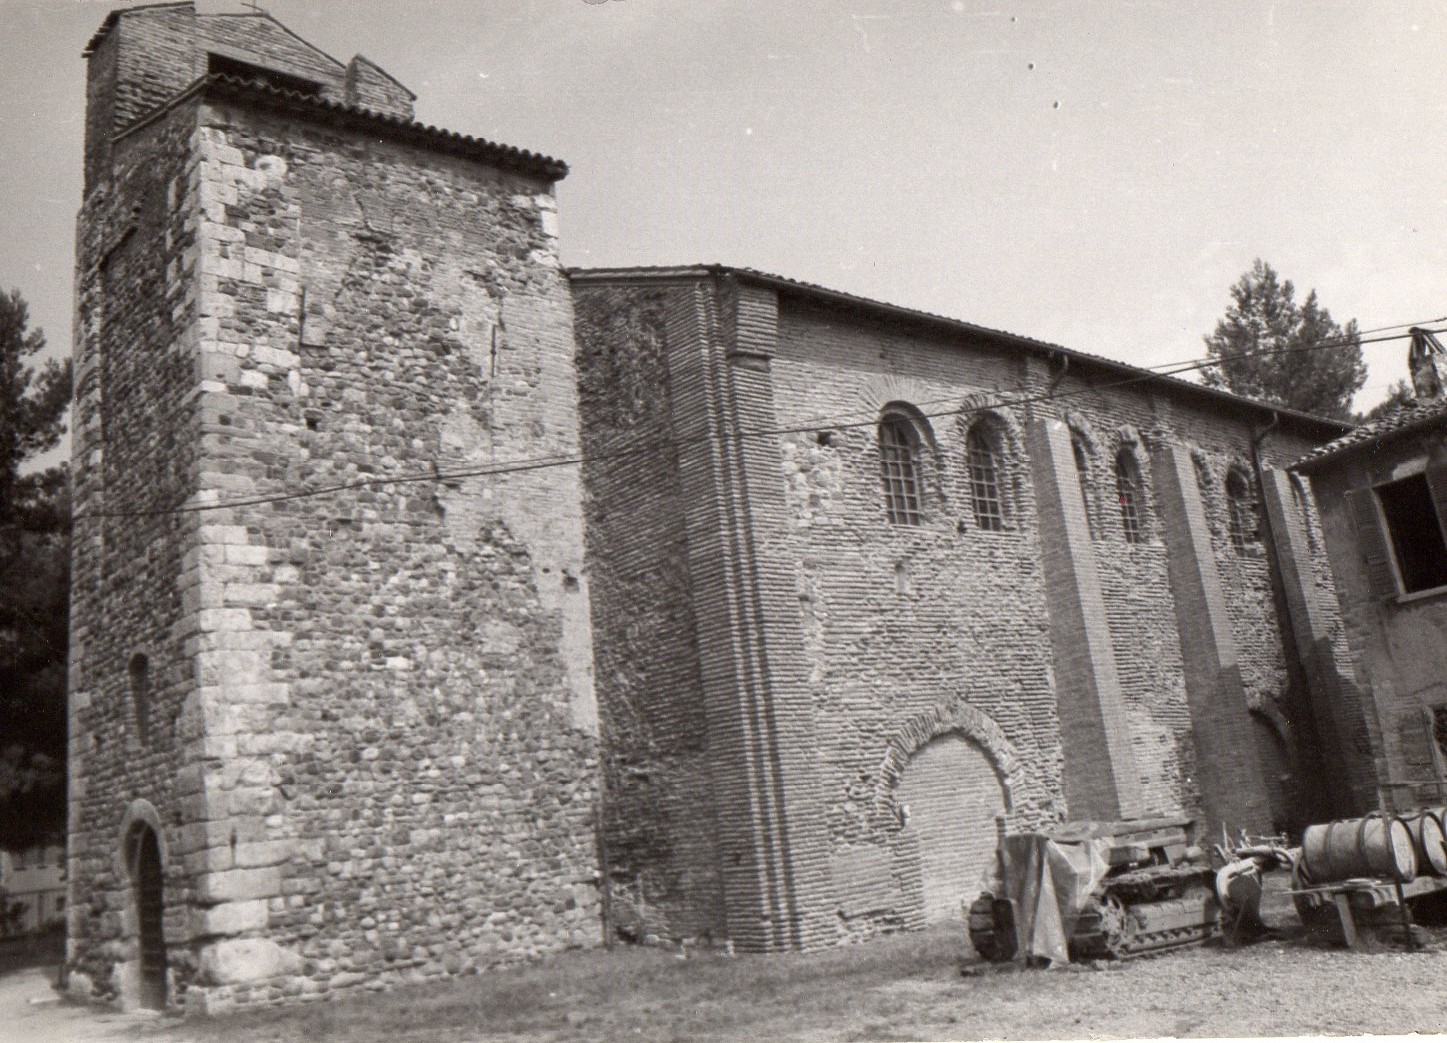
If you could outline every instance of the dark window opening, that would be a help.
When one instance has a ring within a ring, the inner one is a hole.
[[[1232,545],[1238,553],[1248,553],[1259,545],[1259,531],[1258,508],[1250,480],[1239,470],[1234,468],[1227,474],[1226,489],[1228,505],[1228,530]]]
[[[881,463],[881,475],[887,515],[890,522],[897,525],[922,525],[922,492],[919,471],[918,439],[912,425],[903,417],[887,416],[880,422],[878,434]]]
[[[136,918],[140,964],[140,1007],[164,1011],[167,1001],[167,976],[168,962],[164,931],[164,878],[157,836],[149,826],[139,824],[130,835],[128,857]]]
[[[129,683],[133,712],[139,739],[144,744],[149,740],[149,711],[150,693],[149,660],[144,654],[136,653],[130,660],[128,667]]]
[[[208,55],[208,73],[224,75],[283,90],[313,95],[320,94],[322,84],[302,77],[257,65],[227,56],[212,53]]]
[[[1116,483],[1123,531],[1126,541],[1135,544],[1143,542],[1143,527],[1141,521],[1141,499],[1142,483],[1137,462],[1129,449],[1122,449],[1116,460]]]
[[[1442,757],[1447,758],[1447,707],[1441,706],[1431,707],[1431,732],[1433,741]]]
[[[982,422],[974,425],[967,435],[967,457],[972,505],[977,526],[984,531],[1002,531],[1006,528],[1004,507],[1000,489],[1000,456],[997,436]]]
[[[1419,474],[1375,488],[1391,540],[1403,591],[1409,594],[1447,585],[1447,545],[1425,474]]]

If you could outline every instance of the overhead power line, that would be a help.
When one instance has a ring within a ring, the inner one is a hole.
[[[370,477],[264,495],[154,509],[81,511],[72,516],[72,522],[104,518],[135,518],[193,514],[225,509],[279,503],[377,487],[510,475],[583,463],[583,454],[555,454],[469,468],[443,471],[434,464],[430,471],[399,475]],[[1409,332],[1386,335],[1385,331],[1447,322],[1447,316],[1429,321],[1388,325],[1362,332],[1384,334],[1376,337],[1352,336],[1331,339],[1300,347],[1267,349],[1204,357],[1142,368],[1141,372],[1119,380],[1066,391],[1050,391],[1016,395],[1005,392],[997,400],[920,413],[929,419],[982,412],[1086,395],[1151,380],[1209,368],[1234,359],[1311,352],[1353,345],[1407,339]],[[879,421],[871,413],[867,419],[843,422],[845,418],[865,415],[863,410],[822,416],[794,426],[723,431],[724,438],[739,439],[769,437],[823,430],[846,430],[875,425]],[[650,439],[637,441],[645,443],[588,454],[593,462],[614,460],[656,451],[662,443],[676,447],[712,438],[711,433],[661,441]],[[913,403],[916,407],[959,401],[956,396]]]

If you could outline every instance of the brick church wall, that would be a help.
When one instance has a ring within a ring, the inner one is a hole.
[[[1099,580],[1086,605],[1116,666],[1102,681],[1116,693],[1115,723],[1125,742],[1114,787],[1139,793],[1130,813],[1183,814],[1263,831],[1287,804],[1281,777],[1263,778],[1256,746],[1267,726],[1288,750],[1301,709],[1291,688],[1265,553],[1230,543],[1224,482],[1229,466],[1251,466],[1252,441],[1271,422],[1268,414],[1192,401],[1190,394],[1056,369],[1037,356],[979,338],[817,304],[806,293],[779,295],[775,335],[766,354],[774,414],[780,456],[777,477],[786,494],[787,524],[766,538],[794,571],[834,905],[845,938],[922,923],[921,842],[894,796],[913,758],[941,736],[963,736],[993,769],[1006,803],[997,829],[1034,828],[1070,816],[1060,713],[1061,661],[1052,658],[1051,604],[1045,555],[1033,425],[1062,423],[1086,445],[1088,526],[1076,515]],[[647,838],[624,858],[611,854],[616,875],[654,887],[650,933],[678,935],[717,915],[718,891],[687,892],[709,848],[682,842],[670,808],[712,806],[695,767],[684,767],[683,744],[705,742],[701,690],[689,688],[699,600],[687,582],[673,439],[677,391],[667,385],[665,313],[691,291],[714,303],[727,339],[733,282],[713,274],[585,273],[576,276],[586,444],[623,448],[640,440],[657,448],[639,460],[599,455],[586,469],[602,715],[629,736],[630,768],[648,800],[615,805],[611,837]],[[1055,398],[994,410],[1005,434],[1005,531],[980,531],[970,505],[960,407],[1008,395],[1043,399],[1052,388]],[[883,407],[901,403],[929,426],[922,453],[926,494],[922,525],[891,525],[882,506],[876,424]],[[1155,452],[1164,445],[1187,462],[1198,543],[1184,550],[1169,541]],[[1209,633],[1191,613],[1192,640],[1183,642],[1171,578],[1172,550],[1219,606]],[[1130,448],[1140,469],[1141,542],[1126,540],[1116,491],[1115,459]],[[1287,421],[1260,438],[1264,465],[1280,467],[1313,443],[1314,433]],[[1228,686],[1192,708],[1187,680]],[[1289,763],[1288,787],[1310,788],[1311,763]],[[669,653],[641,660],[630,650],[664,635]],[[1077,483],[1068,455],[1061,487],[1069,501]],[[1200,748],[1230,752],[1198,764]],[[649,551],[646,532],[664,537]]]
[[[721,939],[725,931],[707,731],[695,614],[690,589],[682,486],[674,437],[672,389],[666,364],[666,309],[687,290],[681,287],[583,287],[574,289],[582,437],[589,450],[583,467],[588,565],[594,610],[595,661],[607,807],[604,842],[611,881],[614,926],[627,936],[645,938],[650,934]]]

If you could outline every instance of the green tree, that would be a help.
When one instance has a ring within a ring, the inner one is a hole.
[[[1292,282],[1281,279],[1270,265],[1258,259],[1230,290],[1232,303],[1212,334],[1204,338],[1212,364],[1202,372],[1207,385],[1311,414],[1342,420],[1351,419],[1351,399],[1367,380],[1356,321],[1351,319],[1344,327],[1334,321],[1313,290],[1298,305]]]
[[[0,847],[15,848],[55,835],[65,828],[66,668],[68,617],[69,543],[68,475],[64,466],[36,468],[36,458],[56,447],[63,436],[71,389],[71,364],[52,360],[37,368],[35,360],[46,344],[41,330],[28,330],[28,309],[20,292],[0,293],[0,589],[6,592],[0,600]]]

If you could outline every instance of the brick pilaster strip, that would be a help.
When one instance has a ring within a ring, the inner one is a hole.
[[[761,951],[807,947],[832,939],[827,913],[828,884],[827,855],[818,800],[812,719],[800,656],[802,641],[793,579],[777,546],[784,518],[783,489],[777,445],[767,440],[738,438],[738,430],[773,425],[772,395],[767,368],[772,322],[758,300],[724,316],[713,286],[699,283],[672,306],[667,317],[668,363],[686,514],[690,575],[697,619],[728,932],[739,948]]]
[[[1228,611],[1190,454],[1169,444],[1156,447],[1152,454],[1152,473],[1162,533],[1168,548],[1168,569],[1180,638],[1188,708],[1196,750],[1196,772],[1206,829],[1213,834],[1224,824],[1233,830],[1269,831],[1271,818],[1257,755]]]
[[[1325,795],[1323,817],[1347,817],[1376,807],[1376,783],[1369,769],[1374,760],[1358,753],[1358,740],[1369,742],[1370,724],[1362,696],[1339,663],[1331,629],[1334,607],[1323,599],[1333,595],[1316,587],[1304,519],[1287,472],[1275,469],[1264,469],[1262,493],[1298,657],[1306,676],[1309,705],[1319,748],[1300,752],[1311,761],[1297,768]],[[1369,743],[1381,758],[1381,742]],[[1377,765],[1385,778],[1385,763]]]
[[[1044,557],[1049,619],[1061,737],[1065,760],[1065,793],[1071,819],[1109,819],[1144,814],[1139,774],[1136,769],[1100,580],[1067,426],[1059,420],[1044,418],[1030,422],[1029,451],[1034,474],[1042,553]]]

